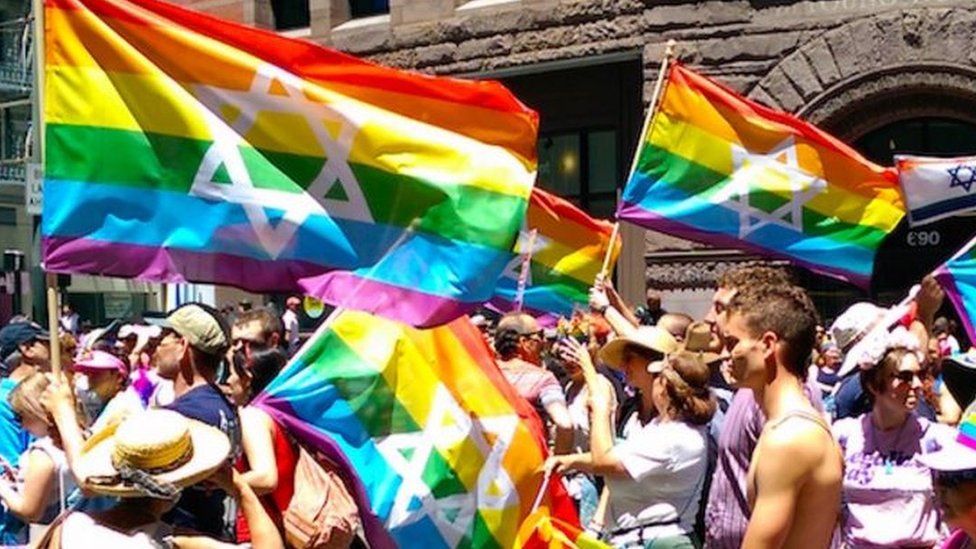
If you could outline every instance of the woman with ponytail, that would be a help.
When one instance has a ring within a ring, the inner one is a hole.
[[[708,386],[710,370],[696,353],[676,352],[677,342],[660,328],[643,326],[632,335],[612,341],[600,349],[600,357],[608,366],[622,371],[630,384],[640,392],[645,413],[635,414],[634,424],[625,431],[625,439],[614,442],[612,426],[611,389],[599,382],[588,351],[576,342],[567,339],[563,349],[565,360],[575,360],[584,371],[590,393],[590,452],[549,458],[546,466],[555,471],[581,470],[604,476],[609,493],[609,538],[614,547],[692,548],[701,546],[693,531],[700,503],[707,466],[707,426],[717,406]]]

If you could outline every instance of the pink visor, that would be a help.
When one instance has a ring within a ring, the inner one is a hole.
[[[82,372],[94,372],[115,370],[124,375],[128,374],[128,369],[123,361],[111,354],[103,351],[94,350],[86,353],[73,364],[73,369]]]

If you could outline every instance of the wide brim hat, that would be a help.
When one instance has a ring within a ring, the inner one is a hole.
[[[123,480],[116,463],[120,432],[139,430],[141,439],[148,439],[156,432],[172,430],[158,428],[168,423],[177,422],[187,427],[191,450],[188,456],[183,452],[176,462],[178,466],[157,472],[147,471],[156,483],[168,484],[181,489],[207,479],[227,462],[231,450],[229,438],[219,429],[189,418],[170,410],[155,409],[137,413],[111,424],[94,435],[86,442],[76,468],[79,478],[83,479],[82,489],[95,493],[118,497],[147,497],[146,493],[130,483]],[[170,448],[165,446],[153,447],[152,440],[142,447],[147,454],[161,456],[169,452]]]
[[[838,372],[839,377],[843,377],[859,369],[861,361],[867,351],[877,347],[879,339],[886,339],[890,329],[913,310],[910,301],[918,291],[917,286],[912,288],[907,299],[902,303],[886,309],[867,302],[856,303],[850,307],[833,322],[829,331],[840,349],[845,355]]]
[[[702,321],[698,321],[690,324],[687,329],[685,334],[685,338],[681,345],[682,351],[697,355],[702,362],[707,365],[711,364],[717,361],[721,358],[722,346],[721,340],[713,330],[711,325]]]
[[[976,351],[972,350],[967,353],[955,353],[943,359],[942,369],[944,384],[960,407],[965,408],[976,400]]]
[[[662,328],[655,326],[643,326],[636,329],[631,335],[616,338],[602,347],[599,352],[599,358],[608,366],[618,370],[622,369],[625,351],[628,346],[636,346],[665,355],[677,351],[679,346],[677,340],[668,332]]]
[[[976,403],[972,403],[965,411],[958,428],[957,435],[954,440],[950,439],[943,447],[936,451],[918,456],[918,460],[931,469],[946,473],[972,470],[976,470]]]

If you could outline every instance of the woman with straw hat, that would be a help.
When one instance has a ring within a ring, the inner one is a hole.
[[[280,536],[251,489],[237,476],[232,477],[227,462],[230,451],[230,442],[220,430],[168,410],[155,409],[138,413],[95,434],[87,441],[73,469],[87,492],[120,498],[120,504],[111,510],[95,513],[70,512],[60,517],[38,547],[89,548],[95,539],[103,547],[157,548],[174,546],[219,547],[220,542],[199,536],[173,537],[173,529],[160,518],[175,505],[182,489],[209,478],[238,499],[251,524],[254,547],[282,547]],[[71,420],[69,413],[60,414],[61,420]]]
[[[697,354],[677,351],[677,343],[671,335],[656,327],[641,327],[634,334],[610,342],[601,349],[600,357],[606,364],[623,372],[630,384],[640,391],[642,404],[623,440],[614,444],[609,389],[597,381],[596,373],[586,348],[574,341],[566,341],[565,353],[575,359],[584,371],[590,392],[591,436],[589,453],[550,457],[546,466],[554,471],[582,470],[605,476],[610,496],[611,544],[618,547],[690,548],[699,546],[693,532],[707,466],[707,425],[717,406],[708,388],[709,370]]]

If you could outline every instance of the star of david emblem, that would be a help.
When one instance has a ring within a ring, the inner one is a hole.
[[[962,187],[968,194],[972,187],[976,181],[976,167],[962,164],[946,170],[950,176],[950,189],[957,187]]]
[[[258,67],[249,91],[240,91],[204,86],[195,86],[192,91],[205,108],[202,114],[214,137],[212,144],[204,156],[194,178],[189,194],[209,199],[241,204],[260,245],[272,259],[279,257],[292,241],[300,226],[313,214],[369,222],[373,220],[359,184],[348,162],[349,153],[360,121],[354,121],[323,102],[310,100],[305,92],[305,83],[298,77],[273,65],[263,64]],[[292,192],[263,188],[256,184],[244,163],[240,147],[246,145],[243,137],[256,125],[259,116],[267,113],[284,113],[304,117],[312,136],[322,148],[326,159],[319,172],[305,191]],[[272,223],[268,210],[282,212],[276,224]],[[215,176],[225,172],[229,184]]]
[[[469,532],[477,512],[482,509],[502,510],[518,503],[516,488],[504,468],[502,461],[510,446],[518,425],[518,417],[508,416],[472,419],[444,386],[440,384],[435,391],[431,408],[422,432],[392,434],[377,442],[377,448],[393,469],[402,479],[386,522],[387,528],[392,529],[409,525],[428,516],[449,546],[457,546]],[[451,449],[466,442],[473,443],[484,458],[475,486],[463,493],[436,498],[422,476],[432,454],[440,449],[448,456]]]
[[[533,256],[550,245],[551,241],[536,231],[534,240],[531,235],[531,231],[528,228],[527,224],[524,223],[513,251],[515,255],[506,266],[501,276],[509,278],[517,281],[520,278],[524,254],[529,253]],[[531,268],[527,274],[526,287],[532,286],[532,279]]]
[[[754,153],[738,146],[733,146],[733,172],[724,185],[709,200],[739,213],[739,237],[743,238],[768,225],[775,225],[803,233],[803,206],[824,190],[828,184],[823,179],[807,172],[799,164],[795,141],[792,135],[765,154]],[[784,204],[768,212],[752,204],[758,191],[764,191],[788,198]]]

